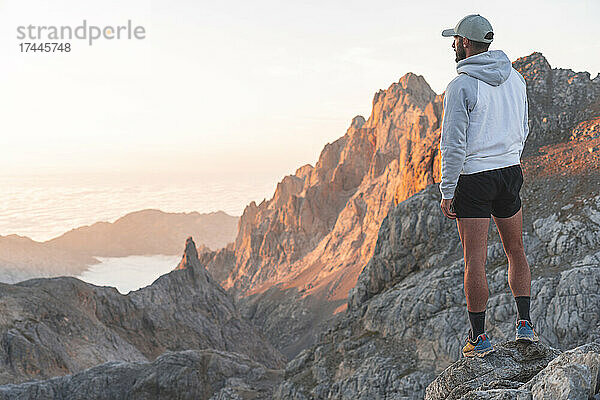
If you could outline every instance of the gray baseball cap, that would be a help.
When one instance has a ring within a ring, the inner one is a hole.
[[[491,43],[493,39],[493,30],[489,21],[485,18],[478,14],[471,14],[462,18],[458,23],[455,28],[446,29],[442,31],[442,36],[447,37],[456,35],[480,42],[487,43]]]

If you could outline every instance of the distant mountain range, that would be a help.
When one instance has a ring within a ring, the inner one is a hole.
[[[78,275],[90,265],[100,262],[93,257],[120,257],[132,255],[152,255],[156,254],[173,255],[179,254],[181,244],[190,234],[197,238],[200,252],[214,250],[224,247],[235,239],[239,217],[231,216],[222,211],[201,214],[197,212],[169,213],[151,209],[129,213],[113,222],[99,222],[71,230],[57,237],[44,242],[37,242],[26,237],[17,235],[0,236],[0,281],[10,283],[16,282],[33,277],[46,277],[64,275]]]

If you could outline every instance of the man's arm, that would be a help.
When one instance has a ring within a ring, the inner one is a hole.
[[[474,107],[476,100],[476,91],[474,96],[468,93],[469,87],[463,84],[465,80],[470,78],[459,76],[449,83],[444,96],[444,113],[443,117],[440,143],[441,159],[441,178],[440,189],[443,199],[453,199],[454,193],[459,175],[462,169],[466,155],[466,133],[469,122],[469,112]]]

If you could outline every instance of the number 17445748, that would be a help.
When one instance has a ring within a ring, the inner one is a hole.
[[[44,43],[45,42],[35,43],[24,42],[19,44],[21,52],[69,52],[71,51],[71,43],[48,42]]]

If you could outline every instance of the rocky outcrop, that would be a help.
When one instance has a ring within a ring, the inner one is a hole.
[[[306,344],[313,342],[318,334],[315,326],[324,324],[334,314],[344,311],[348,293],[355,285],[361,272],[374,255],[378,231],[389,211],[400,202],[439,180],[439,141],[443,94],[436,96],[422,76],[408,73],[387,89],[378,91],[373,99],[373,109],[369,118],[355,117],[343,138],[325,146],[315,167],[307,165],[281,181],[272,199],[248,205],[240,221],[240,229],[235,243],[233,258],[223,264],[224,257],[209,263],[208,270],[216,272],[224,287],[235,293],[244,314],[262,328],[274,344],[291,358]],[[538,216],[548,216],[553,205],[548,203],[548,194],[555,185],[556,174],[565,175],[564,163],[572,175],[581,176],[600,165],[600,143],[579,140],[577,144],[559,142],[573,137],[594,136],[593,120],[599,115],[600,79],[590,80],[589,73],[551,67],[540,52],[516,60],[512,65],[525,76],[528,87],[530,136],[524,156],[525,179],[536,180],[543,175],[542,183],[531,181],[531,207],[539,205]],[[566,187],[582,180],[568,176]],[[408,270],[415,268],[417,260],[406,260]],[[575,191],[585,191],[589,184],[584,182],[582,188],[574,187]]]
[[[365,124],[363,117],[357,116],[353,121],[346,134],[336,141],[325,146],[314,169],[306,166],[299,168],[295,175],[287,176],[279,183],[271,200],[262,202],[258,205],[253,202],[247,206],[240,220],[238,235],[235,242],[235,263],[229,276],[222,284],[225,288],[243,292],[269,281],[274,281],[289,276],[291,265],[316,247],[319,242],[333,229],[338,215],[357,188],[367,171],[374,144],[369,132],[361,127]]]
[[[559,355],[560,351],[543,344],[523,344],[512,341],[499,344],[495,346],[495,351],[487,357],[474,359],[463,358],[450,366],[445,370],[427,387],[425,399],[430,400],[441,400],[460,399],[464,396],[469,397],[474,392],[480,393],[484,391],[502,389],[515,389],[529,381],[548,365],[548,363]]]
[[[72,375],[53,378],[48,380],[0,386],[0,398],[4,400],[17,399],[22,400],[33,399],[57,400],[68,399],[73,400],[118,399],[173,399],[188,400],[270,399],[273,387],[280,380],[282,371],[267,368],[245,356],[237,353],[208,349],[204,350],[190,350],[175,352],[167,351],[152,362],[135,362],[113,361],[99,365]]]
[[[513,62],[513,67],[521,73],[527,82],[527,90],[529,106],[529,116],[530,136],[527,141],[524,151],[524,155],[528,155],[542,145],[566,141],[578,123],[600,116],[600,79],[591,80],[589,72],[575,72],[569,69],[557,68],[552,68],[541,52],[535,52],[528,56],[519,58]]]
[[[582,140],[587,141],[594,139],[600,138],[600,115],[592,118],[581,122],[572,130],[571,134],[570,139]]]
[[[207,269],[213,278],[218,282],[224,281],[230,274],[235,263],[235,255],[232,242],[227,245],[227,246],[216,251],[207,251],[199,254],[199,259],[201,264],[206,266]]]
[[[513,399],[518,400],[522,399],[583,400],[593,399],[600,390],[599,383],[600,359],[600,343],[591,343],[562,353],[558,350],[543,344],[522,344],[514,342],[507,342],[496,346],[496,351],[483,359],[463,359],[451,365],[444,371],[427,387],[425,400]]]
[[[595,343],[587,344],[565,352],[549,363],[547,367],[531,380],[520,388],[531,392],[534,399],[581,399],[600,398],[600,342],[596,341]]]
[[[14,285],[0,284],[0,307],[2,314],[0,321],[0,383],[14,383],[74,373],[107,361],[148,362],[167,351],[212,349],[243,354],[267,367],[276,369],[284,366],[285,358],[269,344],[255,327],[241,316],[230,296],[218,285],[199,262],[195,244],[190,236],[187,241],[182,261],[175,270],[158,278],[153,284],[125,295],[120,294],[114,287],[95,286],[70,277],[32,279]]]
[[[16,235],[0,236],[0,282],[13,283],[36,277],[49,277],[66,275],[77,276],[90,266],[99,262],[95,257],[117,257],[133,255],[152,255],[156,254],[173,255],[179,254],[181,245],[188,236],[196,237],[202,252],[218,249],[225,246],[235,239],[239,217],[230,216],[222,211],[204,214],[195,212],[183,213],[168,213],[157,210],[143,210],[130,213],[118,219],[114,223],[100,222],[71,230],[56,238],[43,242],[37,242],[25,237]]]

